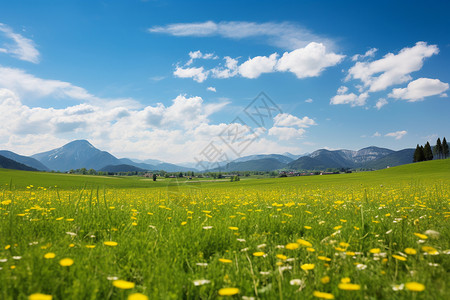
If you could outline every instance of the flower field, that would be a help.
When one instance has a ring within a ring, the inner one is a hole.
[[[450,244],[450,166],[448,161],[439,162],[441,172],[434,174],[437,162],[422,163],[422,177],[414,176],[412,167],[377,173],[266,179],[251,179],[234,182],[159,185],[146,188],[77,187],[72,189],[31,183],[24,187],[14,187],[2,182],[0,214],[0,299],[214,299],[219,298],[250,299],[445,299],[449,296]]]

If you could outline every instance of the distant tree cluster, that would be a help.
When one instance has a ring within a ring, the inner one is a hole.
[[[442,143],[439,137],[438,140],[437,138],[436,145],[432,148],[428,141],[425,145],[426,146],[419,145],[418,144],[414,153],[413,162],[418,162],[431,160],[436,159],[444,159],[448,157],[449,157],[449,147],[445,137],[444,137]]]

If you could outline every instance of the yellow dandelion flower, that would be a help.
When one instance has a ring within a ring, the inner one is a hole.
[[[139,224],[137,222],[133,222],[132,224],[133,226],[137,226]]]
[[[284,247],[289,250],[294,250],[299,248],[299,244],[297,243],[289,243]]]
[[[133,293],[128,296],[127,300],[147,300],[149,299],[146,295],[139,293]]]
[[[314,269],[315,265],[313,264],[303,264],[302,266],[301,264],[301,269],[305,271],[312,270]]]
[[[232,263],[232,260],[223,258],[220,258],[219,261],[223,263]]]
[[[93,245],[87,245],[84,247],[91,249],[95,248],[97,246]]]
[[[297,243],[300,245],[307,247],[312,247],[312,244],[309,242],[305,240],[301,239],[297,239]]]
[[[404,252],[409,255],[413,255],[417,254],[417,251],[415,249],[411,248],[406,248],[405,247]]]
[[[310,226],[304,226],[304,228],[308,230],[312,229],[312,227]]]
[[[186,220],[185,222],[184,220],[182,223],[181,221],[181,226],[183,226],[187,224]]]
[[[55,256],[55,253],[49,252],[48,254],[47,252],[44,256],[44,258],[48,259],[52,259],[55,258],[56,254]]]
[[[406,261],[407,259],[405,257],[397,255],[393,254],[395,255],[392,255],[392,257],[398,260],[402,261]]]
[[[338,286],[339,289],[349,291],[356,291],[361,289],[360,285],[356,284],[348,283],[339,283]]]
[[[349,247],[349,243],[344,242],[340,242],[339,245],[344,248],[348,248]]]
[[[329,258],[325,256],[319,256],[317,257],[319,260],[326,261],[331,261],[331,258]]]
[[[284,260],[288,259],[286,258],[288,257],[282,254],[277,254],[276,257],[279,259]]]
[[[72,247],[71,248],[75,246],[73,243],[68,245],[70,246],[68,247]]]
[[[330,299],[328,300],[334,299],[334,298],[333,294],[324,292],[316,291],[314,291],[313,293],[313,297],[314,296],[321,299]]]
[[[74,262],[73,259],[69,258],[63,258],[65,259],[61,259],[59,262],[60,265],[64,267],[68,267],[72,265],[73,265]]]
[[[423,251],[429,254],[433,255],[437,255],[439,252],[434,248],[430,246],[422,246],[422,251]]]
[[[352,280],[348,277],[345,277],[341,279],[341,283],[350,283],[351,281]]]
[[[10,245],[6,245],[4,249],[6,250],[10,249],[11,246]]]
[[[104,245],[108,246],[112,246],[113,247],[118,245],[118,243],[113,241],[106,241],[105,240]]]
[[[373,254],[377,254],[382,252],[381,251],[380,248],[372,248],[374,249],[370,249],[369,252]]]
[[[263,252],[255,252],[254,251],[253,256],[260,257],[265,255],[265,253]]]
[[[336,226],[332,229],[336,231],[342,228],[342,226],[340,225]]]
[[[52,300],[52,295],[45,294],[39,293],[36,293],[32,294],[28,296],[28,300]]]
[[[322,284],[326,284],[330,282],[330,277],[329,276],[325,276],[321,278],[321,282]]]
[[[240,228],[231,226],[227,228],[231,229],[230,230],[236,231]]]
[[[315,252],[316,250],[314,248],[308,247],[306,250],[309,252]]]
[[[425,290],[425,285],[422,284],[417,282],[409,282],[405,284],[406,289],[416,292],[420,292]]]
[[[223,288],[219,290],[218,293],[221,296],[232,296],[237,294],[241,291],[237,288]]]
[[[428,239],[428,236],[424,234],[419,233],[415,233],[413,234],[421,239]]]
[[[68,222],[71,222],[75,220],[73,218],[69,218],[65,220]]]
[[[114,281],[113,282],[113,286],[114,286],[120,289],[131,289],[135,287],[135,283],[123,280],[116,280]]]

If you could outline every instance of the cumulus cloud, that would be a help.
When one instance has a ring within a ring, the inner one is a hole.
[[[403,48],[398,54],[388,53],[381,59],[369,62],[357,62],[348,72],[347,80],[354,79],[360,80],[370,92],[375,92],[384,90],[393,85],[403,83],[411,80],[412,78],[410,74],[421,69],[426,58],[439,53],[439,48],[435,45],[429,45],[425,42],[417,42],[416,45],[410,48]]]
[[[269,73],[274,71],[274,68],[277,63],[277,59],[278,55],[277,53],[272,53],[269,57],[263,56],[257,56],[246,61],[239,66],[239,74],[244,77],[253,79],[258,77],[264,73]]]
[[[301,128],[306,128],[317,124],[314,120],[306,116],[302,118],[301,119],[297,117],[287,113],[283,113],[276,115],[274,118],[274,126],[277,127],[291,127],[295,126]]]
[[[205,71],[203,67],[200,67],[196,68],[196,67],[185,68],[177,66],[176,69],[173,74],[177,77],[182,78],[191,78],[195,81],[199,82],[200,83],[204,81],[208,78],[209,71]]]
[[[236,76],[238,73],[238,60],[235,59],[228,56],[224,56],[225,62],[225,66],[219,66],[212,69],[211,68],[212,77],[220,79],[224,79]]]
[[[383,106],[384,106],[388,104],[388,101],[384,98],[380,98],[377,102],[375,106],[379,111]]]
[[[207,87],[207,90],[212,92],[216,92],[216,88],[214,87]]]
[[[365,58],[369,58],[374,57],[378,49],[374,48],[372,48],[367,51],[366,52],[365,54],[361,55],[362,54],[357,54],[353,56],[352,57],[352,61],[357,61]]]
[[[301,129],[298,129],[290,127],[279,127],[273,126],[275,127],[270,128],[268,132],[269,136],[275,136],[280,140],[285,140],[298,139],[303,137],[305,133],[305,129],[299,128]]]
[[[373,136],[374,137],[380,137],[381,135],[378,131],[374,133]]]
[[[217,56],[212,53],[207,53],[203,54],[200,50],[196,50],[198,51],[193,51],[189,52],[190,59],[186,64],[186,66],[188,66],[192,64],[196,59],[207,59],[205,60],[212,59],[218,59],[218,56]]]
[[[304,101],[307,103],[312,103],[313,101],[313,99],[311,98],[309,98]]]
[[[0,22],[0,31],[4,36],[12,41],[12,43],[7,43],[3,44],[0,48],[0,52],[10,54],[15,57],[21,60],[28,61],[34,63],[38,63],[40,55],[39,51],[37,50],[33,41],[29,39],[24,37],[20,34],[16,33],[8,26]]]
[[[442,95],[445,91],[449,89],[449,83],[444,83],[437,79],[420,78],[411,82],[410,82],[406,88],[399,88],[393,89],[389,96],[389,97],[399,99],[406,100],[410,102],[414,102],[422,100],[426,97],[438,95]]]
[[[267,38],[267,42],[272,45],[286,49],[292,50],[305,46],[311,42],[317,42],[332,46],[333,42],[329,39],[325,38],[313,33],[297,24],[286,22],[279,23],[271,22],[264,23],[246,22],[238,22],[234,21],[228,22],[218,22],[209,21],[197,23],[176,23],[163,26],[155,26],[148,29],[149,33],[158,33],[167,34],[175,36],[190,36],[201,37],[220,36],[225,38],[238,39],[262,37]]]
[[[285,52],[281,58],[280,58],[276,67],[280,71],[289,71],[295,74],[297,78],[316,77],[326,68],[340,63],[345,56],[327,52],[326,48],[323,44],[312,42],[305,47],[294,50],[290,52]]]
[[[358,106],[362,106],[366,104],[366,101],[368,97],[369,96],[367,92],[362,93],[359,95],[357,95],[353,93],[345,94],[348,92],[348,88],[344,86],[340,86],[337,91],[337,95],[331,98],[330,103],[330,104],[334,105],[345,104],[349,104],[353,107]]]
[[[407,134],[407,131],[403,130],[404,131],[398,131],[385,134],[386,137],[393,137],[397,140],[401,139],[403,136]]]

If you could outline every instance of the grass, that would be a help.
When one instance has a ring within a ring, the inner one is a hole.
[[[252,297],[262,299],[315,299],[332,296],[337,299],[445,299],[450,292],[448,284],[449,270],[450,228],[448,224],[450,213],[450,159],[406,165],[376,172],[335,175],[268,179],[243,179],[239,182],[190,182],[170,180],[143,181],[138,178],[97,177],[0,170],[1,201],[0,208],[0,299],[25,299],[36,292],[51,295],[56,299],[125,299],[135,293],[142,293],[153,299],[216,299],[226,292],[237,292],[226,288],[238,288],[237,294],[230,298]],[[128,290],[116,287],[118,279],[132,282],[135,286]],[[409,290],[415,287],[408,282],[417,282],[425,288],[423,292]],[[62,258],[72,258],[72,266],[60,266]],[[47,253],[54,253],[55,258],[44,258]],[[113,246],[105,245],[106,241],[114,241]],[[342,285],[346,280],[355,285]]]

